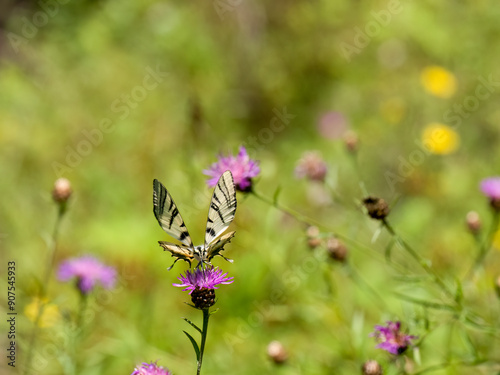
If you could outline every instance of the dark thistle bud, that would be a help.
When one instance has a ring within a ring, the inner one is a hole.
[[[192,291],[191,298],[192,302],[196,308],[202,310],[207,309],[215,304],[215,290],[207,288],[197,288]]]
[[[267,353],[270,359],[276,364],[282,364],[288,359],[288,355],[283,345],[278,341],[273,341],[271,342],[270,342],[267,348]]]
[[[377,361],[373,360],[369,360],[364,363],[362,367],[363,375],[382,375],[383,371],[381,366]]]
[[[320,238],[319,239],[320,232],[319,228],[315,226],[309,226],[306,231],[306,235],[308,240],[308,244],[311,249],[313,249],[321,245],[322,242]]]
[[[359,142],[357,134],[351,131],[350,131],[345,134],[343,139],[344,141],[345,146],[348,152],[355,153],[358,149],[358,144]]]
[[[363,203],[369,216],[374,219],[380,220],[384,220],[387,215],[389,214],[390,210],[388,205],[384,199],[375,197],[368,197],[363,200]]]
[[[328,254],[332,259],[340,262],[344,262],[346,259],[348,252],[347,247],[340,241],[336,238],[329,238],[327,241],[326,246]]]
[[[58,204],[64,203],[69,199],[72,193],[72,190],[70,181],[65,178],[60,178],[55,181],[53,190],[52,191],[52,195],[55,202],[60,203]]]
[[[479,233],[481,228],[481,223],[480,218],[478,213],[474,211],[471,211],[467,213],[466,218],[466,223],[468,228],[471,233],[475,235]]]

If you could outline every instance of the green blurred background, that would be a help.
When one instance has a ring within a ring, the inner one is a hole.
[[[77,355],[82,374],[128,374],[141,361],[157,360],[176,374],[195,373],[195,354],[180,329],[191,329],[180,317],[200,322],[201,314],[187,306],[188,294],[171,285],[186,266],[180,262],[168,273],[172,258],[158,247],[157,240],[169,240],[152,215],[152,180],[157,177],[171,192],[196,243],[201,241],[210,194],[202,171],[221,154],[235,153],[243,143],[262,168],[255,189],[269,197],[281,186],[280,202],[323,223],[323,232],[333,231],[348,237],[350,267],[322,260],[308,248],[303,224],[251,196],[240,194],[234,228],[238,234],[225,252],[235,263],[213,262],[235,277],[235,282],[217,291],[219,311],[211,321],[203,374],[357,374],[366,358],[375,358],[391,367],[385,353],[374,348],[373,325],[398,318],[424,339],[414,371],[439,363],[480,357],[492,360],[486,367],[451,366],[435,374],[464,374],[493,373],[500,343],[494,336],[471,329],[468,340],[448,327],[462,324],[444,312],[426,309],[395,299],[392,290],[439,299],[439,294],[428,284],[411,283],[396,276],[423,274],[409,258],[396,254],[398,267],[384,261],[384,250],[391,239],[384,233],[373,239],[380,225],[366,218],[358,205],[363,196],[358,184],[360,175],[370,193],[383,197],[394,206],[390,221],[449,282],[464,276],[477,250],[464,225],[465,214],[474,208],[489,223],[487,202],[477,189],[480,179],[498,173],[500,108],[498,85],[456,124],[447,123],[443,115],[475,94],[482,80],[500,81],[500,9],[493,0],[459,1],[230,1],[117,1],[107,0],[2,1],[0,8],[0,122],[2,207],[0,211],[1,258],[17,261],[18,361],[22,365],[32,324],[21,312],[37,294],[56,213],[50,194],[55,179],[64,176],[71,181],[74,192],[62,227],[55,265],[72,255],[93,254],[120,271],[119,287],[112,293],[96,293],[90,309],[95,312]],[[43,330],[39,342],[40,374],[63,374],[65,355],[60,343],[78,303],[77,292],[52,277],[49,296],[65,318]],[[446,124],[460,141],[453,153],[427,155],[394,185],[388,183],[388,172],[400,175],[428,123]],[[464,286],[467,300],[487,322],[496,323],[499,310],[492,286],[499,269],[498,253],[493,252],[478,282]],[[325,186],[294,177],[297,162],[307,150],[318,150],[330,167]],[[431,94],[422,82],[422,73],[428,66],[440,66],[456,79],[456,88],[446,97]],[[332,110],[343,115],[347,126],[339,125],[338,137],[328,138],[317,130],[321,117]],[[270,340],[280,340],[289,352],[289,362],[278,368],[265,355]],[[358,170],[341,137],[350,129],[359,137]],[[276,132],[271,121],[284,110],[294,116]],[[371,33],[347,59],[344,47],[355,45],[358,32]],[[278,302],[271,296],[284,292]]]

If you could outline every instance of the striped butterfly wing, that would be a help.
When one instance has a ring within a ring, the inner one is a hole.
[[[237,206],[236,193],[233,177],[229,170],[222,174],[214,190],[208,213],[207,223],[205,237],[205,248],[208,252],[207,257],[210,259],[221,251],[223,247],[230,239],[234,233],[222,243],[215,241],[229,226],[234,219]]]
[[[224,234],[221,236],[217,238],[210,244],[208,249],[207,250],[207,258],[209,262],[214,257],[218,255],[222,257],[226,260],[232,263],[234,261],[231,259],[227,258],[221,254],[219,253],[224,250],[224,246],[229,243],[234,236],[236,232],[232,231],[231,232]]]
[[[172,257],[175,257],[176,259],[172,265],[167,270],[171,270],[172,268],[178,260],[185,260],[191,267],[191,262],[194,258],[193,250],[189,247],[183,245],[179,245],[163,241],[158,241],[161,247],[170,252]]]
[[[175,203],[165,187],[156,179],[153,180],[153,212],[159,224],[165,232],[181,242],[190,249],[194,247],[188,231]]]

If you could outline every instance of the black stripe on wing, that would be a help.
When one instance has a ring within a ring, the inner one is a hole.
[[[205,237],[205,244],[206,248],[210,244],[228,228],[234,218],[237,206],[236,193],[233,177],[230,171],[226,171],[221,176],[214,190],[208,213],[207,223]]]
[[[165,232],[189,247],[194,247],[188,231],[175,203],[165,187],[156,179],[153,180],[153,212],[159,224]]]

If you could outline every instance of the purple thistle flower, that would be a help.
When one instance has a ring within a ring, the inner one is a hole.
[[[173,286],[181,287],[185,287],[184,291],[190,290],[189,294],[191,295],[195,289],[218,289],[217,285],[224,284],[230,284],[234,281],[234,277],[226,277],[228,273],[224,273],[221,269],[210,267],[208,268],[197,268],[193,271],[189,270],[186,271],[186,276],[182,275],[182,273],[178,279],[181,281],[181,284],[173,284]]]
[[[111,289],[114,285],[116,277],[116,271],[114,268],[105,265],[95,258],[91,256],[84,256],[76,258],[72,258],[63,262],[59,267],[58,272],[58,279],[61,281],[69,281],[70,279],[77,278],[77,285],[82,294],[89,294],[94,288],[96,283],[99,282],[105,289]]]
[[[386,326],[375,325],[375,331],[369,335],[375,337],[381,342],[375,347],[385,350],[394,355],[399,355],[405,352],[409,345],[412,345],[411,340],[415,339],[418,337],[410,335],[407,335],[400,331],[401,325],[400,321],[396,322],[388,321]]]
[[[252,178],[257,176],[260,172],[260,169],[257,161],[250,159],[245,147],[241,146],[237,156],[230,155],[226,156],[219,155],[219,160],[211,165],[209,169],[203,170],[204,174],[211,177],[207,181],[208,187],[215,187],[220,177],[225,171],[230,170],[233,176],[235,184],[237,190],[244,192],[250,191],[252,186]]]
[[[493,200],[494,199],[500,199],[500,177],[491,177],[482,180],[480,186],[482,192],[489,198]]]
[[[330,111],[322,114],[318,121],[318,130],[322,136],[328,139],[338,139],[344,134],[348,127],[348,121],[342,113],[334,111]]]
[[[142,365],[136,367],[131,375],[171,375],[171,372],[167,369],[161,366],[157,366],[156,362],[147,363],[145,362],[141,364]]]

